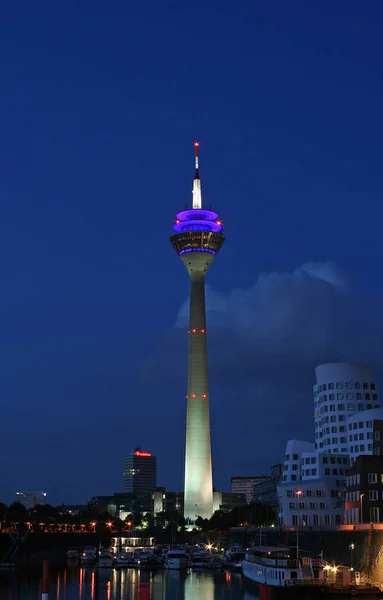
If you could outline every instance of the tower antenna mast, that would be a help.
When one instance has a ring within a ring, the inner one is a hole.
[[[192,204],[192,209],[202,209],[202,198],[201,183],[199,175],[199,145],[200,145],[198,141],[194,142],[195,154],[195,177],[193,181]]]

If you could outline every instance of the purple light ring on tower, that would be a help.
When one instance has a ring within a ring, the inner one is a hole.
[[[180,233],[186,231],[209,231],[218,233],[222,231],[222,227],[221,223],[214,222],[210,221],[191,220],[187,221],[181,222],[176,222],[173,227],[173,230]]]

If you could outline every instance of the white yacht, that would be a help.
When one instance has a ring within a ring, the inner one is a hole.
[[[169,552],[166,554],[165,563],[165,569],[178,570],[187,569],[190,563],[188,554],[184,550],[176,549],[167,551]]]
[[[242,562],[242,570],[244,577],[256,583],[276,587],[311,585],[316,586],[324,585],[326,582],[325,572],[324,568],[326,564],[323,559],[314,559],[310,557],[303,557],[295,558],[291,557],[289,548],[274,546],[256,546],[250,551],[246,552],[244,560]]]

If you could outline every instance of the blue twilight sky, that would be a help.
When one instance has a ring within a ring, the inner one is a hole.
[[[170,489],[182,489],[186,375],[187,275],[168,240],[176,211],[191,201],[194,139],[200,140],[200,168],[205,202],[218,210],[224,222],[227,241],[208,276],[208,312],[212,430],[215,485],[228,490],[230,475],[263,473],[282,456],[286,438],[313,436],[311,391],[316,363],[334,360],[372,361],[379,381],[383,371],[383,339],[381,245],[383,208],[382,142],[383,138],[383,3],[354,0],[312,2],[283,0],[128,2],[22,0],[2,3],[0,10],[0,246],[1,252],[0,339],[1,433],[0,438],[1,500],[9,502],[15,489],[46,489],[50,502],[82,502],[94,495],[121,491],[122,456],[137,445],[158,455],[158,482]]]

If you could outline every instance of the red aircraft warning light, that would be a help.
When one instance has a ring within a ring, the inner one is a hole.
[[[137,456],[144,457],[150,457],[152,456],[151,453],[147,452],[138,451],[138,450],[133,453]]]

